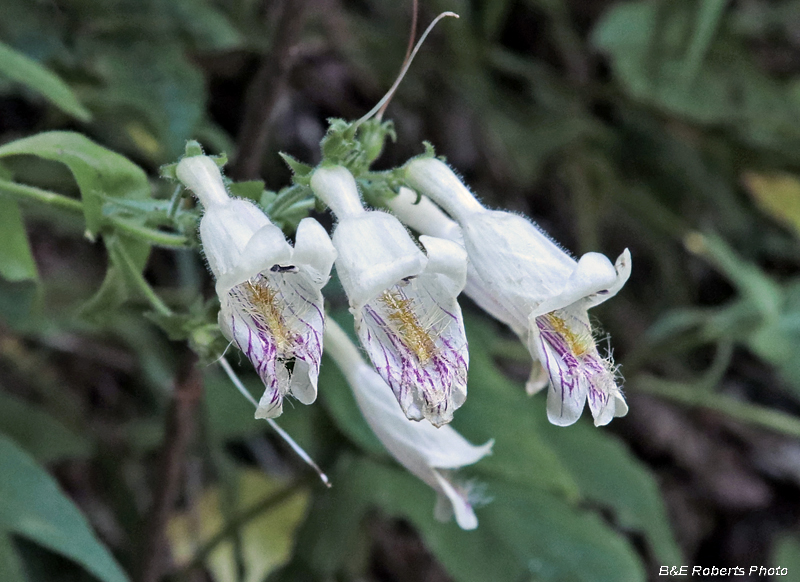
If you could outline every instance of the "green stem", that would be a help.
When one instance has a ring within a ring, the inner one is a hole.
[[[791,437],[800,437],[800,418],[777,410],[737,400],[726,395],[700,390],[687,386],[650,377],[640,377],[630,383],[636,386],[636,390],[652,394],[687,405],[703,408],[723,413],[734,419],[750,424],[762,427]]]
[[[266,210],[269,217],[274,220],[280,219],[280,214],[297,202],[307,197],[310,193],[309,189],[296,186],[292,186],[279,194]]]
[[[20,184],[12,181],[0,179],[0,193],[6,194],[20,201],[33,201],[53,207],[75,213],[83,213],[83,208],[82,203],[78,200],[53,192],[31,186]]]
[[[6,194],[19,201],[27,202],[32,201],[77,214],[83,213],[83,206],[81,201],[47,190],[6,180],[0,179],[0,194]],[[128,235],[157,246],[172,248],[186,248],[189,244],[189,240],[185,236],[165,232],[139,225],[125,219],[112,216],[107,218],[111,224]]]
[[[174,219],[176,215],[181,202],[183,198],[183,187],[180,183],[176,188],[171,198],[167,214],[170,219]]]
[[[110,216],[109,220],[114,227],[126,234],[143,241],[157,246],[169,248],[185,248],[189,246],[189,242],[188,238],[182,235],[174,234],[143,226],[134,222],[114,216]]]
[[[113,250],[122,264],[120,266],[126,269],[129,278],[142,293],[156,312],[163,316],[168,317],[173,315],[172,311],[160,298],[145,279],[141,272],[136,267],[123,245],[118,243],[113,245]]]
[[[179,571],[176,577],[178,580],[187,579],[190,573],[194,570],[201,567],[209,556],[217,547],[221,543],[233,535],[250,522],[288,500],[302,491],[305,486],[309,484],[310,477],[298,479],[276,492],[266,496],[260,501],[234,516],[230,521],[197,551],[191,561]]]

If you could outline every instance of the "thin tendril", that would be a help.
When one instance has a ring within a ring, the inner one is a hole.
[[[400,73],[392,86],[386,94],[374,107],[354,124],[354,128],[356,128],[376,114],[392,97],[408,70],[414,58],[424,42],[426,38],[436,24],[442,19],[449,16],[459,18],[458,14],[451,12],[443,12],[435,18],[423,33],[413,50],[410,56],[402,68]]]
[[[316,472],[323,483],[328,487],[333,486],[326,475],[320,468],[302,448],[299,444],[294,441],[289,434],[285,431],[272,419],[267,418],[267,421],[272,428],[293,450],[298,456]],[[257,408],[259,404],[245,387],[226,359],[222,357],[219,362],[231,381],[241,394]]]
[[[416,36],[418,17],[418,0],[413,0],[412,5],[412,21],[409,36],[409,40],[406,53],[402,62],[402,67],[407,63],[411,54]],[[391,100],[389,98],[383,105],[376,115],[376,119],[380,122]]]

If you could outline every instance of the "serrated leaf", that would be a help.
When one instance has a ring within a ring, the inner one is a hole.
[[[127,577],[109,552],[99,541],[81,513],[61,491],[55,481],[30,457],[7,438],[0,436],[0,533],[0,557],[16,551],[8,547],[11,542],[10,535],[21,536],[78,563],[103,582],[127,582]]]
[[[65,164],[71,171],[79,187],[82,198],[87,231],[92,236],[97,236],[102,220],[103,195],[137,199],[149,198],[150,189],[147,177],[143,170],[126,158],[95,143],[83,135],[73,132],[51,131],[14,141],[0,147],[0,157],[28,154]]]
[[[89,121],[92,115],[79,101],[69,86],[56,75],[35,61],[0,41],[0,74],[14,81],[22,84],[40,94],[64,112],[77,118],[82,121]]]
[[[86,458],[92,453],[92,444],[88,439],[71,431],[60,421],[45,411],[9,394],[0,393],[0,433],[13,440],[42,464],[66,458]]]

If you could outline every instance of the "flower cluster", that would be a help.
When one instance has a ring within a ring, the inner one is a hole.
[[[316,399],[323,343],[347,377],[365,419],[392,456],[440,494],[439,516],[453,515],[464,530],[478,526],[466,489],[452,480],[449,470],[474,463],[490,452],[492,442],[476,448],[447,425],[466,399],[469,353],[458,296],[463,291],[490,314],[511,327],[528,348],[535,362],[527,388],[532,393],[549,384],[546,409],[551,423],[568,426],[579,418],[587,401],[597,426],[628,412],[611,360],[599,355],[587,310],[617,293],[630,275],[631,259],[627,249],[613,265],[605,256],[591,252],[575,260],[530,221],[509,212],[486,210],[444,163],[431,157],[415,158],[393,174],[407,186],[385,201],[393,213],[364,208],[356,180],[345,166],[326,162],[303,175],[304,186],[330,208],[336,220],[332,237],[311,217],[300,221],[293,246],[254,202],[230,197],[216,162],[205,155],[186,156],[176,166],[176,177],[193,191],[204,208],[199,234],[220,301],[219,324],[224,335],[248,357],[266,386],[255,416],[270,419],[281,414],[284,396],[290,395],[307,405]],[[322,290],[334,265],[350,304],[357,335],[372,365],[366,363],[341,329],[332,322],[325,323]],[[421,233],[417,243],[405,225]]]

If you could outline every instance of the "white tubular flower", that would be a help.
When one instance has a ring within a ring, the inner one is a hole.
[[[437,491],[439,495],[435,513],[438,519],[446,521],[454,514],[458,525],[465,530],[475,529],[479,523],[468,498],[468,489],[454,482],[450,470],[473,464],[491,452],[493,440],[481,446],[474,446],[450,426],[435,428],[429,424],[413,422],[405,417],[386,382],[362,359],[356,347],[341,328],[331,320],[326,327],[325,336],[327,352],[336,362],[346,377],[353,391],[362,414],[376,435],[390,453],[413,474]]]
[[[524,338],[532,356],[546,371],[550,381],[547,410],[550,423],[563,426],[572,424],[579,418],[587,400],[597,426],[607,424],[614,416],[624,416],[628,409],[616,380],[616,369],[612,362],[599,356],[586,310],[615,295],[631,275],[631,256],[626,248],[614,265],[600,253],[587,253],[576,261],[530,221],[509,212],[488,210],[481,205],[446,164],[431,157],[409,161],[406,167],[406,180],[409,185],[430,197],[458,222],[475,278],[476,302]],[[546,385],[536,379],[539,368],[535,366],[527,387],[531,393]]]
[[[283,397],[290,394],[306,405],[315,401],[321,359],[324,316],[321,289],[327,282],[336,253],[324,228],[312,218],[303,219],[299,225],[294,249],[281,232],[252,201],[229,198],[216,163],[206,155],[182,158],[176,169],[178,179],[197,196],[205,210],[200,226],[200,238],[211,269],[216,279],[216,290],[220,300],[219,324],[225,336],[247,355],[266,387],[255,414],[256,418],[272,418],[281,415]]]
[[[450,241],[428,236],[419,237],[428,255],[420,250],[397,218],[385,212],[366,210],[362,207],[354,177],[343,167],[317,169],[311,179],[311,188],[333,211],[338,220],[332,239],[339,256],[336,261],[337,273],[348,296],[359,338],[377,371],[390,386],[407,417],[413,420],[427,419],[437,427],[452,421],[453,413],[466,399],[468,352],[461,311],[456,298],[464,287],[466,275],[466,254],[462,247]]]

